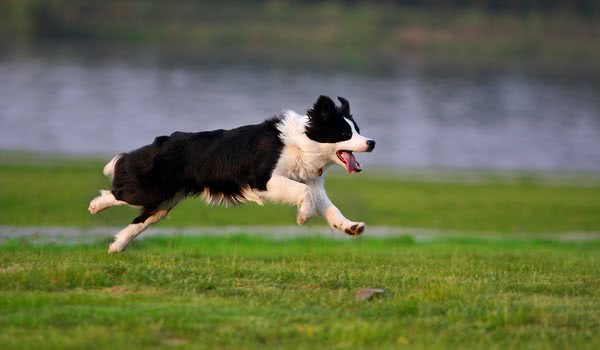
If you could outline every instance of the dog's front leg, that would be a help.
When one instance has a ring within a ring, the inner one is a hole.
[[[333,229],[341,231],[353,236],[357,236],[363,233],[366,226],[364,222],[355,222],[346,218],[336,206],[332,203],[327,194],[324,187],[324,182],[321,177],[310,184],[314,194],[317,213],[322,216]]]
[[[301,225],[307,222],[316,213],[314,194],[311,187],[283,176],[279,175],[273,175],[266,185],[268,191],[260,193],[260,195],[268,200],[279,203],[283,203],[297,205],[298,209],[297,216],[297,223]]]

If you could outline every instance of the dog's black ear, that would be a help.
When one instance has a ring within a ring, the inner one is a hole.
[[[312,119],[319,119],[326,120],[334,117],[337,111],[335,104],[333,100],[327,96],[321,95],[317,100],[314,105],[312,109],[308,110],[307,115]]]
[[[349,116],[350,114],[350,108],[348,100],[343,97],[339,96],[338,97],[339,102],[340,100],[341,106],[339,110],[340,112],[343,116]]]

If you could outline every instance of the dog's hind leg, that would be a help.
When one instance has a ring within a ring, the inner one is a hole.
[[[107,190],[100,190],[100,195],[92,200],[89,205],[88,210],[91,214],[95,214],[109,207],[114,206],[126,205],[129,203],[116,199],[112,192]]]
[[[139,235],[150,225],[158,222],[167,215],[170,209],[158,208],[160,209],[144,207],[140,215],[133,220],[132,223],[127,226],[116,235],[113,243],[109,247],[108,252],[113,253],[120,252],[126,249],[130,242]]]
[[[140,215],[133,220],[131,224],[126,227],[117,234],[113,242],[109,247],[108,252],[113,253],[120,252],[126,249],[129,244],[134,238],[138,236],[151,224],[157,223],[167,215],[179,202],[185,198],[185,193],[177,193],[170,199],[163,202],[157,206],[147,206],[143,207]]]

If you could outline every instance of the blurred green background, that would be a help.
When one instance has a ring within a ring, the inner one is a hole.
[[[328,1],[218,1],[133,1],[5,0],[0,5],[0,38],[6,45],[50,44],[69,42],[96,44],[153,46],[183,54],[200,53],[204,55],[226,56],[225,51],[258,59],[342,62],[365,65],[368,60],[394,60],[401,56],[410,55],[447,60],[471,60],[486,62],[524,61],[565,66],[586,64],[597,68],[600,56],[599,33],[600,0],[554,0],[500,1],[496,0]]]

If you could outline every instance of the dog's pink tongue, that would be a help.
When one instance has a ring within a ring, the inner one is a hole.
[[[361,166],[358,162],[353,154],[354,153],[344,151],[341,154],[345,162],[345,166],[346,168],[349,173],[355,172],[359,172],[362,170]]]

